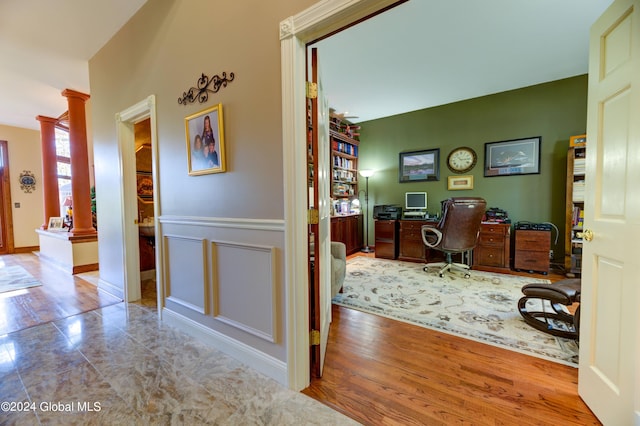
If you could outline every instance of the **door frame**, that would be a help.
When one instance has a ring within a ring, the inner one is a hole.
[[[156,126],[156,102],[154,94],[150,96],[116,115],[117,132],[120,166],[122,175],[121,184],[122,204],[123,208],[122,227],[124,234],[123,243],[124,287],[123,291],[125,302],[139,300],[141,296],[140,281],[140,270],[138,236],[138,222],[134,124],[148,118],[150,119],[151,141],[154,221],[156,235],[160,235],[158,218],[159,214],[158,167],[157,163],[158,153]],[[156,250],[156,278],[158,315],[161,316],[162,309],[163,291],[161,268],[162,238],[156,238],[155,246]]]
[[[289,388],[301,390],[310,384],[309,325],[309,290],[307,261],[308,257],[307,226],[307,204],[308,190],[307,186],[306,105],[305,80],[306,62],[306,45],[402,3],[407,0],[324,0],[295,15],[280,22],[281,64],[284,193],[288,194],[284,199],[285,239],[285,252],[291,254],[298,253],[286,257],[284,274],[286,293],[286,311],[287,371]]]
[[[12,211],[12,206],[9,163],[8,141],[4,140],[0,140],[0,153],[2,157],[0,161],[4,165],[1,178],[2,178],[1,182],[0,195],[2,196],[2,200],[0,200],[2,211],[0,221],[2,222],[0,225],[1,227],[2,237],[4,241],[4,247],[0,249],[0,254],[9,254],[14,252],[13,226]]]

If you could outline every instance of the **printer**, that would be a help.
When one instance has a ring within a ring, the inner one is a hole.
[[[373,212],[373,218],[380,220],[398,220],[402,218],[402,207],[398,205],[375,205]]]

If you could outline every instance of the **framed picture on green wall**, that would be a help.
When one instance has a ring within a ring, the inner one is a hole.
[[[420,151],[402,152],[399,155],[399,183],[422,181],[439,181],[439,147],[438,149],[424,150]]]
[[[495,142],[485,143],[485,153],[484,176],[488,177],[534,174],[540,174],[540,156],[541,136]]]

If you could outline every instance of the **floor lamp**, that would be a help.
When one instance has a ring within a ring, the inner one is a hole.
[[[361,176],[365,177],[365,201],[366,213],[364,217],[365,223],[365,247],[361,251],[365,253],[371,253],[375,251],[368,245],[369,240],[368,237],[368,222],[369,224],[368,215],[369,210],[368,199],[368,181],[370,177],[374,175],[374,170],[366,169],[359,172]]]

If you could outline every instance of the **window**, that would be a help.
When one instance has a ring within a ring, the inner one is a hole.
[[[67,214],[66,210],[71,201],[71,171],[70,148],[69,135],[68,131],[56,127],[55,132],[56,147],[57,165],[57,170],[59,193],[59,198],[61,207],[60,210],[63,216]]]

